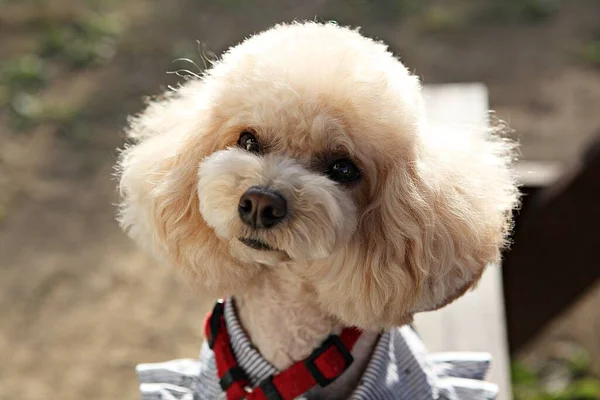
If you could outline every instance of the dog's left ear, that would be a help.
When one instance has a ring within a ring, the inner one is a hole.
[[[320,265],[314,277],[323,307],[346,323],[356,325],[366,329],[377,329],[407,324],[415,313],[437,309],[459,297],[479,280],[486,266],[498,261],[512,223],[511,212],[518,202],[518,192],[510,165],[512,158],[512,145],[499,137],[468,132],[453,133],[440,134],[418,133],[415,145],[409,150],[398,152],[389,158],[377,173],[377,184],[371,200],[360,221],[352,242],[328,266]]]
[[[355,290],[363,295],[359,302],[370,314],[353,317],[366,325],[392,326],[406,323],[414,313],[438,309],[458,298],[478,281],[487,265],[498,262],[512,224],[512,210],[518,202],[518,192],[511,168],[513,144],[488,132],[440,132],[428,131],[419,133],[413,155],[399,157],[379,172],[381,182],[372,205],[358,227],[361,253],[367,255],[361,262],[366,273],[358,288],[369,285],[369,290]]]
[[[406,240],[405,265],[416,276],[417,294],[411,313],[434,310],[442,307],[461,296],[478,282],[486,266],[500,262],[500,251],[507,243],[507,237],[512,225],[512,211],[518,202],[518,191],[510,165],[513,160],[514,144],[492,133],[473,130],[441,135],[431,131],[423,133],[417,162],[411,165],[401,183],[391,179],[391,185],[404,184],[406,193],[395,200],[400,203],[414,226],[403,221],[397,221],[399,226],[407,226],[405,233]],[[393,209],[382,211],[393,219]]]

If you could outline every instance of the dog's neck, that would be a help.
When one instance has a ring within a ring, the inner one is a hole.
[[[259,284],[247,291],[235,297],[237,310],[240,321],[253,344],[265,359],[280,370],[284,370],[296,362],[306,358],[331,334],[338,334],[344,326],[322,310],[310,285],[300,280],[297,276],[283,268],[266,275]],[[317,389],[318,394],[313,390],[312,394],[318,398],[336,399],[347,398],[356,385],[366,366],[378,337],[378,332],[364,332],[354,347],[352,353],[355,360],[351,367],[339,378],[325,389]]]

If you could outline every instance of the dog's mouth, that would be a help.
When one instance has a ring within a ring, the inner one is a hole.
[[[275,251],[276,249],[264,242],[258,239],[252,238],[238,238],[239,241],[249,247],[256,250],[267,251]]]

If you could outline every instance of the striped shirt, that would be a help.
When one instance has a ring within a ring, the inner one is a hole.
[[[464,352],[428,354],[422,342],[411,327],[405,326],[382,334],[364,373],[349,399],[356,400],[395,399],[408,400],[442,399],[447,400],[487,400],[496,398],[498,390],[497,385],[483,381],[491,360],[489,354]],[[199,359],[180,359],[162,363],[142,364],[137,366],[142,400],[205,400],[226,399],[218,383],[214,354],[204,341]],[[251,343],[240,325],[231,300],[225,303],[225,319],[234,355],[254,386],[278,370],[265,360]]]

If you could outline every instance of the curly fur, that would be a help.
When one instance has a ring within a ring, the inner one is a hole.
[[[149,104],[145,111],[132,120],[127,134],[135,142],[124,150],[119,161],[121,202],[120,222],[133,238],[157,257],[186,271],[200,287],[216,296],[245,293],[285,268],[307,286],[323,311],[343,323],[374,329],[405,324],[415,312],[438,308],[459,296],[479,279],[486,264],[497,262],[511,223],[510,215],[519,195],[510,168],[512,145],[496,135],[449,129],[431,129],[426,119],[419,81],[382,44],[366,38],[355,31],[332,24],[296,23],[273,27],[232,48],[200,78],[186,82],[179,90]],[[255,184],[276,188],[288,201],[290,214],[284,223],[271,230],[252,232],[238,220],[237,205],[242,192]],[[360,183],[350,186],[339,185],[323,175],[323,160],[334,153],[350,156],[362,170]],[[265,147],[265,155],[254,155],[235,146],[241,131],[251,128]],[[236,239],[253,234],[279,250],[267,252],[250,249]]]

